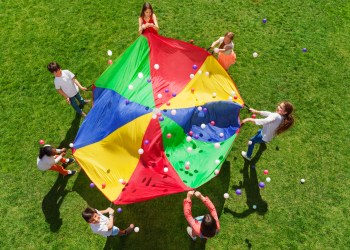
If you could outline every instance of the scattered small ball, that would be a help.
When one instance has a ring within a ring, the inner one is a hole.
[[[234,95],[234,99],[237,99],[239,97],[235,96]]]
[[[219,48],[214,48],[214,52],[217,53],[219,53]]]
[[[166,94],[167,93],[169,92],[169,89],[166,89],[164,90]]]
[[[211,121],[210,124],[213,126],[215,126],[215,121]]]
[[[256,119],[254,118],[256,118],[256,114],[252,114],[252,118]]]
[[[241,195],[242,193],[241,189],[237,189],[236,191],[236,195]]]
[[[192,67],[195,71],[198,67],[195,63]]]
[[[108,60],[108,64],[112,65],[111,64],[113,63],[112,60]]]
[[[258,57],[258,53],[256,52],[254,52],[253,55],[254,58]]]
[[[187,150],[188,152],[192,152],[193,148],[192,147],[188,147]]]
[[[266,176],[269,172],[268,170],[264,170],[263,172]]]
[[[146,144],[149,144],[149,140],[145,140],[144,143],[144,144],[148,145]]]
[[[171,103],[169,101],[165,104],[168,106],[170,106]]]
[[[270,176],[269,178],[268,176],[266,179],[266,183],[267,181],[269,183],[271,180]]]
[[[121,185],[124,181],[124,178],[123,180],[122,178],[118,180],[120,184],[121,182]]]
[[[95,186],[95,184],[94,183],[90,183],[89,187],[90,185],[90,188],[94,188]]]
[[[206,128],[206,125],[205,124],[201,124],[201,128],[204,129]]]
[[[225,199],[228,199],[229,198],[229,194],[228,193],[224,193],[224,195],[223,195]]]
[[[164,119],[163,115],[162,117],[161,115],[158,119],[159,121],[163,121]]]
[[[208,111],[207,108],[203,108],[203,110],[202,108],[203,112],[207,113],[206,112]]]
[[[157,96],[159,99],[162,98],[162,94],[159,93]]]
[[[251,145],[252,143],[252,141],[248,141],[248,145]]]
[[[218,164],[220,163],[220,160],[217,159],[216,161],[215,159],[215,163]]]
[[[145,151],[141,148],[138,150],[138,154],[142,155],[144,152]]]
[[[214,171],[215,176],[216,175],[218,175],[220,171],[217,169]]]
[[[214,143],[214,147],[217,149],[220,148],[220,143]]]
[[[119,207],[117,210],[118,213],[121,213],[122,212],[122,208]]]
[[[174,115],[176,115],[177,111],[175,110],[171,110],[171,114]]]
[[[195,75],[194,74],[190,74],[190,78],[193,79]]]
[[[111,50],[108,50],[107,53],[108,56],[112,56],[112,54],[113,54]]]
[[[305,179],[301,179],[300,181],[303,185],[305,183]]]
[[[303,48],[302,50],[303,52],[307,52],[307,48]]]
[[[39,139],[39,144],[43,145],[44,143],[45,145],[45,141],[41,139],[40,141]]]
[[[190,131],[188,132],[189,136],[193,136],[193,131]]]
[[[192,87],[191,92],[194,93],[195,91],[194,87],[193,89]]]
[[[186,165],[185,168],[187,170],[191,169],[189,168],[191,167]]]
[[[197,73],[198,74],[202,74],[202,70],[198,70]]]
[[[191,136],[187,136],[186,139],[187,142],[191,142],[192,141],[192,137]]]
[[[212,96],[214,99],[217,95],[217,93],[215,92],[214,93],[213,91]]]
[[[151,83],[151,79],[150,78],[146,80],[148,81],[146,82]]]
[[[139,231],[139,227],[135,227],[134,230],[134,232],[138,233]]]
[[[158,70],[160,67],[158,64],[154,64],[154,69]]]
[[[175,97],[176,97],[176,93],[172,93],[172,96]]]
[[[265,183],[264,182],[260,182],[259,185],[260,188],[264,188],[265,187]]]
[[[185,164],[185,166],[190,166],[190,162],[188,161],[186,161]]]
[[[69,145],[70,148],[73,148],[74,146],[73,142],[72,144],[71,142]]]
[[[142,72],[139,72],[138,74],[138,78],[140,78],[140,79],[144,77],[142,76],[144,76]]]
[[[168,133],[167,136],[168,140],[169,139],[172,137],[171,133]]]
[[[251,207],[255,210],[257,207],[258,206],[254,205]]]
[[[220,133],[219,136],[219,137],[223,138],[221,137],[224,137],[224,133]]]
[[[265,18],[261,20],[263,21],[261,22],[266,23],[267,21],[267,19]]]
[[[168,168],[166,167],[165,166],[163,170],[165,173],[168,172]]]
[[[209,72],[205,72],[205,75],[208,76],[211,74]]]
[[[131,102],[129,100],[125,100],[125,104],[127,105]]]
[[[202,111],[202,107],[200,106],[196,109],[198,109],[198,111]]]
[[[157,117],[156,113],[155,115],[154,113],[152,116],[152,119],[156,119]]]
[[[128,88],[129,90],[133,90],[133,85],[129,85]]]
[[[106,185],[104,182],[102,185],[102,189],[103,189],[107,186]]]
[[[236,95],[235,91],[232,91],[231,94],[231,96],[235,96]]]

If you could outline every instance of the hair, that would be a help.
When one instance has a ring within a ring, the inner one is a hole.
[[[51,145],[46,145],[44,146],[39,149],[39,159],[42,159],[44,155],[49,156],[53,155],[52,154],[53,148]]]
[[[217,227],[216,221],[210,214],[206,214],[203,219],[201,223],[201,225],[200,230],[203,236],[210,238],[214,236],[215,236]]]
[[[226,36],[232,40],[230,41],[232,41],[234,37],[234,33],[232,32],[228,32],[223,36],[226,37]],[[223,49],[226,44],[223,43],[225,42],[222,42],[219,47],[219,49]]]
[[[140,17],[144,18],[142,17],[144,17],[144,12],[148,9],[152,10],[151,11],[151,15],[153,15],[154,12],[153,11],[152,5],[148,2],[145,2],[143,5],[140,15]]]
[[[96,212],[97,211],[93,208],[88,207],[82,212],[82,216],[85,220],[85,221],[89,223],[91,219]]]
[[[289,102],[284,101],[279,104],[284,104],[284,109],[286,113],[286,114],[283,115],[284,119],[283,120],[279,126],[276,131],[277,136],[278,135],[287,130],[294,124],[294,118],[292,114],[292,113],[294,109],[293,105]]]
[[[48,64],[47,69],[52,73],[53,73],[61,69],[60,65],[56,62],[52,62]]]

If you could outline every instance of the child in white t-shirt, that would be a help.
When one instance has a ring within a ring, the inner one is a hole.
[[[69,104],[74,108],[77,113],[85,117],[86,115],[82,110],[85,104],[91,100],[84,100],[79,93],[79,89],[80,89],[86,92],[87,88],[82,86],[71,71],[67,70],[61,70],[59,64],[55,62],[51,62],[47,67],[50,72],[55,76],[54,82],[57,92],[65,98],[68,104]],[[79,106],[76,101],[77,99],[79,103]]]
[[[134,231],[133,230],[134,226],[132,223],[127,229],[121,231],[118,227],[114,226],[114,209],[110,208],[110,207],[104,210],[99,211],[99,210],[88,207],[82,212],[82,216],[85,220],[85,221],[89,223],[91,228],[94,233],[101,235],[105,237],[118,235],[119,236],[124,236],[129,234]],[[103,214],[107,214],[105,213],[109,213],[109,217],[104,216]]]

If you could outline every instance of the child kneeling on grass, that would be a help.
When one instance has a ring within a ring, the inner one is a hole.
[[[94,233],[101,235],[105,237],[118,235],[119,236],[124,236],[129,234],[133,232],[134,225],[132,224],[126,229],[121,231],[118,227],[114,226],[114,209],[110,208],[110,207],[104,210],[99,211],[99,210],[92,208],[88,207],[82,212],[82,216],[85,220],[85,221],[89,223],[91,228]],[[107,214],[105,213],[109,213],[109,217],[104,216],[103,214]]]
[[[207,239],[215,236],[219,232],[220,228],[219,220],[217,214],[216,210],[213,204],[208,197],[204,197],[199,191],[189,191],[186,198],[184,199],[183,204],[184,215],[190,226],[187,227],[187,231],[190,236],[195,241],[198,235],[201,238],[205,238]],[[199,216],[195,218],[192,217],[192,201],[191,199],[193,195],[200,199],[208,209],[210,213],[203,216]]]

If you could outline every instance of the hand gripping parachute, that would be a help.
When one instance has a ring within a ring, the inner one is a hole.
[[[95,83],[94,98],[94,105],[79,130],[74,143],[74,156],[89,177],[108,199],[116,204],[125,204],[143,201],[157,197],[190,190],[198,187],[212,179],[217,173],[230,150],[240,127],[239,112],[243,105],[243,101],[231,78],[212,55],[201,48],[181,41],[152,34],[147,34],[139,37],[101,76]]]

